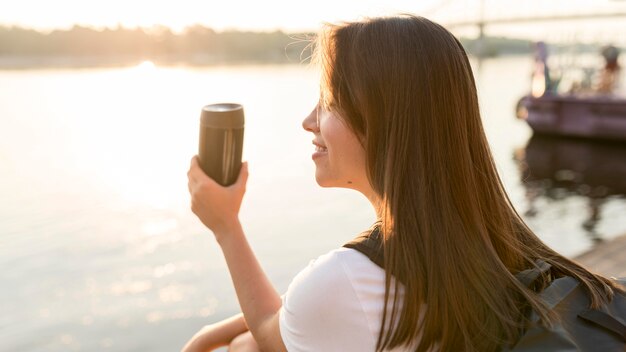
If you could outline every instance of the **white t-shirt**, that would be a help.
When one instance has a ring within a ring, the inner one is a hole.
[[[289,352],[328,352],[375,351],[377,341],[381,325],[384,306],[385,282],[385,272],[366,256],[356,250],[342,247],[334,250],[314,260],[294,278],[282,300],[282,307],[279,314],[280,331],[283,341]],[[388,318],[390,316],[393,287],[392,281]],[[406,348],[395,348],[394,351],[402,351],[415,350]],[[403,298],[402,288],[399,297]]]

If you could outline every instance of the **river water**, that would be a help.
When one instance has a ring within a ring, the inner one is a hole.
[[[199,112],[204,104],[227,101],[243,103],[246,113],[244,157],[250,163],[250,176],[241,216],[248,237],[262,265],[279,292],[284,292],[292,277],[312,259],[344,243],[372,223],[375,217],[365,198],[355,192],[341,189],[322,189],[315,184],[311,136],[301,129],[301,122],[317,101],[318,71],[299,65],[199,67],[159,67],[147,62],[135,67],[113,68],[8,70],[0,71],[0,284],[0,351],[95,351],[178,350],[199,327],[239,312],[238,306],[225,263],[212,236],[189,210],[186,173],[190,159],[197,151]],[[589,249],[595,242],[626,233],[626,202],[623,188],[625,156],[623,146],[594,146],[581,142],[530,140],[532,133],[525,123],[514,118],[514,105],[528,89],[532,62],[527,57],[504,57],[474,63],[484,124],[502,179],[516,208],[545,242],[570,257]]]

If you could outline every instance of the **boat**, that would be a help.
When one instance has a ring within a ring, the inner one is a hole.
[[[545,134],[619,141],[626,142],[626,98],[610,95],[547,94],[537,97],[530,94],[521,98],[517,107],[517,116],[526,121],[533,131],[539,134]]]
[[[591,76],[593,70],[586,70],[586,78],[579,82],[574,82],[567,92],[561,93],[558,88],[563,74],[555,76],[548,66],[547,59],[547,47],[545,43],[537,42],[535,48],[535,65],[531,85],[531,92],[523,97],[518,101],[516,109],[517,117],[525,120],[535,133],[585,138],[610,140],[626,142],[626,97],[616,93],[620,75],[620,68],[618,62],[619,49],[611,45],[603,47],[602,55],[605,60],[605,65],[599,72],[599,78],[592,87]]]

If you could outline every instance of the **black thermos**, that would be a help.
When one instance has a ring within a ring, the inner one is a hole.
[[[236,182],[241,166],[244,130],[244,115],[243,108],[240,104],[224,103],[208,105],[202,108],[200,123],[199,152],[200,165],[204,172],[214,180],[224,186],[230,185]]]

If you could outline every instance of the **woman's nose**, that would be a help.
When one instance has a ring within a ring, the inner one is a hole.
[[[303,127],[306,131],[314,133],[319,131],[318,120],[318,111],[317,107],[313,109],[313,111],[303,120],[302,125]]]

